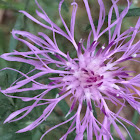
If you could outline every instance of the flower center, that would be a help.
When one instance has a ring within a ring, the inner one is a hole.
[[[103,81],[103,75],[95,74],[94,71],[85,69],[86,68],[82,68],[81,70],[75,72],[74,75],[78,81],[80,87],[85,88],[83,89],[93,87],[98,87],[102,85]]]

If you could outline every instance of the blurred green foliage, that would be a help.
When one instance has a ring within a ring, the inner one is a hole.
[[[58,103],[58,109],[62,114],[61,116],[58,112],[56,108],[51,116],[44,122],[39,126],[32,131],[19,134],[15,133],[18,130],[25,127],[39,117],[42,113],[44,107],[35,108],[26,118],[21,120],[22,121],[15,122],[8,124],[3,124],[3,121],[13,112],[19,109],[32,103],[33,102],[26,103],[26,105],[22,102],[20,100],[8,98],[1,94],[0,95],[0,140],[38,140],[45,131],[46,129],[59,123],[65,120],[64,116],[65,116],[69,109],[69,107],[65,101]],[[0,0],[0,9],[6,10],[11,13],[12,13],[10,21],[7,19],[2,23],[0,25],[0,55],[6,52],[10,52],[16,49],[19,50],[26,51],[27,47],[23,44],[14,39],[10,33],[12,29],[22,30],[26,30],[35,34],[39,31],[46,32],[49,36],[53,36],[50,31],[45,30],[28,19],[22,14],[17,12],[20,10],[25,10],[32,14],[32,15],[36,17],[35,9],[37,8],[33,0]],[[59,0],[40,0],[39,3],[44,9],[52,20],[59,26],[64,29],[59,17],[58,12],[58,8]],[[20,77],[19,74],[10,70],[0,71],[0,86],[3,89],[10,86],[14,81]],[[27,64],[23,64],[14,62],[8,62],[0,58],[0,69],[7,67],[12,67],[17,69],[25,73],[26,73],[33,68]],[[67,130],[71,123],[69,123],[49,133],[44,139],[53,140],[59,139]],[[66,52],[72,48],[70,43],[65,41],[63,37],[56,36],[61,50]],[[69,9],[70,5],[70,1],[65,1],[62,11],[67,23],[69,24],[70,18],[70,13]],[[140,8],[136,8],[130,10],[127,16],[140,16]],[[132,121],[136,124],[139,118],[138,112],[135,112],[134,116]],[[129,130],[133,137],[134,135],[136,140],[138,136],[136,135],[133,127],[130,127]],[[56,90],[50,92],[50,96],[53,97],[59,92]],[[75,135],[73,132],[68,138],[68,140],[73,140]],[[78,34],[76,34],[76,42],[80,39]],[[33,95],[37,94],[42,91],[35,91]],[[90,25],[86,25],[83,29],[87,28],[88,29]],[[99,23],[96,19],[95,24]],[[86,132],[84,138],[86,140]],[[72,55],[76,55],[73,52]],[[31,96],[33,94],[28,94]],[[87,31],[83,31],[86,33]],[[41,80],[43,79],[38,79]],[[24,97],[24,93],[23,94]]]

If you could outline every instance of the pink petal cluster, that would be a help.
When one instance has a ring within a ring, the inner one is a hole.
[[[140,131],[140,129],[132,123],[119,115],[119,114],[125,106],[125,102],[127,102],[136,110],[140,113],[140,104],[135,95],[140,96],[140,91],[135,88],[135,86],[140,87],[140,74],[134,77],[130,76],[131,71],[126,70],[126,68],[119,65],[121,63],[125,61],[135,61],[140,62],[136,59],[140,57],[140,40],[134,44],[134,40],[140,28],[140,17],[135,26],[130,28],[122,33],[121,28],[122,21],[129,9],[130,5],[129,0],[126,0],[128,5],[120,14],[119,12],[117,4],[120,0],[111,0],[112,4],[108,14],[108,26],[104,29],[102,29],[105,19],[105,14],[106,16],[103,0],[97,0],[100,7],[98,23],[97,28],[95,27],[88,2],[88,0],[83,0],[91,28],[87,41],[80,40],[77,44],[74,38],[74,30],[77,8],[79,7],[75,1],[71,4],[73,8],[71,18],[70,29],[66,24],[61,14],[61,7],[64,0],[61,0],[59,7],[59,14],[66,31],[64,31],[55,24],[51,20],[36,0],[36,3],[41,12],[36,10],[37,15],[42,19],[47,22],[47,25],[36,19],[25,11],[19,11],[22,13],[34,22],[48,30],[51,30],[53,34],[53,41],[47,35],[39,31],[37,36],[25,31],[12,30],[12,34],[14,38],[23,43],[28,47],[29,51],[25,52],[20,52],[16,51],[1,55],[2,58],[8,61],[14,61],[26,63],[34,66],[34,69],[25,74],[17,70],[10,68],[4,68],[19,72],[25,79],[20,78],[16,81],[9,88],[0,91],[8,97],[21,99],[21,100],[26,102],[31,101],[35,101],[32,105],[13,112],[5,121],[5,123],[17,121],[23,118],[31,112],[33,108],[44,105],[46,106],[41,116],[28,126],[18,131],[18,133],[25,132],[33,129],[46,120],[58,103],[67,97],[71,97],[69,99],[72,103],[70,108],[66,117],[73,111],[74,107],[78,104],[76,113],[71,117],[65,121],[47,130],[41,139],[50,131],[70,121],[72,121],[71,125],[65,134],[59,140],[66,140],[68,135],[74,130],[76,134],[75,140],[83,140],[84,133],[87,132],[87,140],[92,140],[94,135],[97,140],[106,140],[113,139],[110,130],[110,126],[113,125],[120,138],[126,140],[117,124],[118,121],[126,130],[130,136],[131,139],[133,139],[125,126],[122,122],[123,121],[135,127]],[[58,34],[71,42],[74,47],[77,54],[77,58],[71,58],[69,54],[61,51],[57,45],[56,34]],[[42,89],[45,91],[33,97],[21,97],[20,92],[39,90]],[[49,77],[52,83],[44,84],[37,82],[37,78],[50,74],[56,74],[59,76]],[[94,103],[95,107],[100,109],[101,113],[104,117],[102,124],[94,115],[92,103]],[[104,44],[97,50],[100,38],[106,31],[108,34],[108,45]],[[44,96],[54,89],[59,89],[60,91],[54,99],[46,99]],[[121,106],[117,113],[111,111],[107,103],[108,99],[113,104]],[[86,104],[86,111],[83,118],[81,118],[81,112],[85,102]],[[115,61],[114,56],[119,53],[122,55]],[[116,19],[112,21],[112,17],[113,11],[115,11]],[[56,64],[57,69],[51,68],[49,64]],[[28,75],[37,69],[39,72],[30,76]],[[27,88],[23,86],[32,82],[32,86]],[[15,119],[13,118],[24,112],[24,114]],[[15,96],[11,93],[18,93],[19,96]],[[19,38],[19,35],[23,37],[28,39]],[[55,58],[50,57],[51,53]],[[132,88],[133,93],[129,92]],[[112,28],[114,28],[114,32],[112,33]],[[40,48],[36,47],[37,44]],[[87,45],[84,45],[85,41]],[[39,101],[45,101],[42,103]]]

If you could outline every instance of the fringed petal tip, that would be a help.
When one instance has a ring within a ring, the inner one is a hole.
[[[20,10],[17,12],[24,13],[26,11]]]
[[[5,96],[6,94],[5,90],[1,90],[0,88],[0,92],[4,94]]]
[[[16,30],[14,29],[11,31],[12,35],[15,35],[19,33],[20,32],[24,32],[20,30]]]
[[[9,120],[7,119],[2,123],[4,124],[9,122]]]
[[[14,39],[18,39],[17,38],[16,34],[18,30],[14,30],[14,28],[11,32],[12,35]]]
[[[0,54],[0,58],[4,59],[5,60],[9,61],[7,57],[9,56],[6,56],[10,53],[5,53],[1,55]],[[0,71],[5,70],[5,68],[1,69]]]
[[[19,130],[15,133],[23,133],[31,130],[25,130],[24,128]]]
[[[4,55],[5,56],[3,53],[1,56],[0,54],[0,58],[4,59]]]
[[[13,113],[9,115],[7,119],[6,117],[6,119],[3,123],[3,124],[8,123],[12,122],[10,121],[17,115],[14,115]]]
[[[16,132],[14,133],[22,133],[18,131]]]
[[[13,34],[13,33],[15,30],[16,29],[11,29],[13,30],[9,33]]]
[[[6,124],[4,123],[10,123],[11,121],[15,116],[13,114],[9,115],[9,117],[2,123]]]
[[[11,33],[13,34],[15,31],[15,29],[12,29]]]
[[[16,133],[21,133],[29,131],[33,129],[32,126],[33,128],[33,124],[31,124],[26,127],[17,131]]]
[[[23,133],[21,130],[23,129],[19,130],[15,133]]]
[[[71,3],[71,6],[76,5],[74,6],[78,6],[78,5],[75,1]]]
[[[7,95],[6,94],[6,90],[2,90],[0,86],[0,92],[4,94],[6,97]],[[1,71],[4,69],[0,70]]]

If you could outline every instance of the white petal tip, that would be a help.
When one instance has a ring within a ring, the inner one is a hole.
[[[4,124],[8,122],[6,119],[3,123]]]
[[[69,116],[70,112],[68,112],[65,117],[66,118]]]
[[[57,94],[55,98],[58,98],[59,96],[59,94]]]

